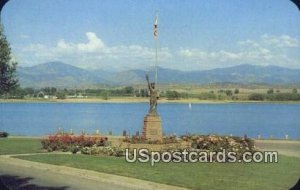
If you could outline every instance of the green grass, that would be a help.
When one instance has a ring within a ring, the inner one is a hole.
[[[124,176],[132,177],[161,183],[195,189],[210,189],[215,190],[236,189],[240,190],[257,189],[271,190],[288,189],[294,185],[300,176],[300,159],[298,158],[284,156],[280,155],[279,159],[279,163],[260,164],[256,163],[243,164],[241,163],[158,163],[152,168],[149,163],[126,163],[124,158],[98,156],[78,155],[58,155],[50,154],[48,155],[17,156],[19,158],[32,161],[79,168],[91,170]]]
[[[0,155],[9,154],[20,154],[31,153],[44,152],[44,150],[42,150],[40,139],[28,138],[0,138]]]
[[[132,177],[171,185],[180,186],[193,189],[210,189],[214,190],[237,189],[262,189],[266,190],[287,189],[291,188],[296,182],[300,176],[300,158],[289,157],[280,155],[279,159],[279,163],[267,164],[258,164],[252,163],[248,164],[234,163],[183,163],[158,163],[152,168],[149,163],[126,163],[124,158],[91,156],[85,155],[64,155],[49,154],[45,155],[17,156],[22,159],[39,162],[91,170],[124,176]],[[7,154],[15,154],[45,152],[41,148],[40,139],[26,138],[0,138],[0,155]]]

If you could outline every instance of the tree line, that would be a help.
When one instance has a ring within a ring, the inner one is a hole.
[[[134,89],[134,88],[130,86],[125,86],[127,87],[123,87],[114,89],[69,89],[65,88],[63,89],[54,87],[36,88],[27,87],[25,88],[18,87],[10,91],[9,96],[8,94],[7,98],[13,98],[22,99],[26,97],[33,98],[43,98],[47,97],[49,98],[54,97],[60,99],[70,98],[87,97],[102,97],[105,99],[107,99],[112,96],[113,97],[148,97],[148,89]],[[4,96],[1,97],[4,98]]]
[[[62,89],[54,87],[38,88],[24,88],[18,87],[11,91],[7,98],[16,98],[20,99],[25,98],[55,98],[59,99],[72,98],[79,98],[90,97],[101,98],[106,100],[112,97],[148,97],[149,95],[148,89],[144,88],[135,88],[131,86],[127,86],[125,87],[114,88],[90,89],[68,89],[66,88]],[[159,91],[159,98],[165,98],[169,100],[175,100],[193,98],[197,98],[200,100],[239,100],[240,89],[229,90],[231,89],[222,89],[214,91],[194,93],[180,92],[175,90]],[[244,100],[255,101],[300,101],[300,94],[296,88],[295,88],[288,92],[281,92],[278,90],[269,89],[264,93],[253,93],[249,94]]]
[[[253,93],[248,96],[249,100],[258,101],[294,101],[300,101],[300,94],[296,88],[295,88],[290,92],[285,92],[283,93],[278,90],[275,93],[274,89],[269,89],[265,94],[261,93]]]

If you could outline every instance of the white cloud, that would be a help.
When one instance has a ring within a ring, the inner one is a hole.
[[[238,44],[241,45],[248,45],[254,47],[259,47],[260,45],[256,42],[252,40],[247,40],[243,41],[238,41]]]
[[[76,44],[72,43],[68,43],[63,39],[59,40],[56,48],[61,51],[68,53],[76,53],[92,52],[96,52],[104,48],[105,48],[105,46],[102,40],[96,36],[96,34],[91,32],[87,32],[86,35],[88,42],[86,43],[80,43]],[[50,46],[49,48],[51,48]]]
[[[202,62],[204,64],[208,64],[213,63],[217,64],[226,63],[232,63],[236,62],[240,63],[251,62],[259,60],[268,60],[273,56],[270,54],[270,50],[269,50],[265,48],[259,48],[253,51],[233,52],[223,50],[214,52],[209,52],[198,49],[181,49],[179,52],[180,55],[191,59],[198,60],[198,62]]]
[[[299,68],[300,55],[296,53],[300,47],[298,39],[286,35],[276,36],[268,34],[264,34],[256,39],[247,39],[243,41],[239,41],[232,45],[233,50],[224,49],[209,51],[205,49],[197,48],[182,48],[174,53],[169,48],[165,47],[160,48],[158,52],[159,64],[160,66],[178,69],[206,69],[230,66],[247,63],[259,65],[275,65],[288,67]],[[86,32],[86,41],[78,43],[68,42],[63,39],[58,40],[56,44],[52,46],[40,44],[32,44],[23,48],[17,56],[19,64],[25,65],[32,65],[57,60],[77,66],[88,68],[111,68],[119,69],[140,68],[144,69],[154,64],[155,52],[153,48],[142,46],[137,44],[109,46],[102,39],[92,32]]]
[[[292,50],[299,51],[299,40],[291,37],[287,35],[276,36],[272,35],[264,34],[257,40],[250,40],[238,41],[237,44],[241,47],[237,47],[238,51],[229,51],[225,50],[213,51],[206,51],[202,49],[198,49],[196,48],[192,49],[186,48],[180,50],[178,54],[185,59],[196,66],[200,66],[203,68],[210,68],[231,66],[239,64],[247,63],[259,65],[275,65],[289,67],[299,68],[299,57],[289,56]],[[288,48],[294,48],[287,51],[287,49],[283,50],[282,48]]]
[[[100,49],[104,48],[104,44],[101,39],[97,37],[95,33],[89,32],[87,32],[86,35],[88,39],[88,43],[85,44],[83,43],[78,44],[77,47],[79,51],[94,52],[99,50]]]
[[[57,46],[59,49],[66,50],[72,50],[73,52],[73,47],[74,49],[73,45],[67,44],[64,39],[62,39],[58,41]]]
[[[91,67],[98,68],[103,67],[126,68],[132,68],[136,67],[143,68],[153,62],[155,55],[154,49],[148,47],[144,47],[139,45],[131,45],[109,46],[104,43],[95,33],[91,32],[87,32],[86,35],[87,39],[87,43],[75,43],[67,42],[63,39],[59,40],[55,46],[48,46],[40,44],[32,44],[22,49],[23,55],[29,57],[25,54],[31,53],[31,60],[33,60],[37,63],[40,63],[49,61],[58,60],[78,66],[85,67]],[[159,52],[159,57],[161,62],[169,60],[172,56],[168,48],[161,48]]]
[[[278,36],[266,34],[265,34],[261,36],[262,42],[269,45],[274,45],[278,47],[291,47],[289,48],[296,47],[300,47],[300,41],[298,39],[290,37],[289,35],[284,35]]]
[[[180,55],[192,58],[201,59],[205,61],[213,60],[217,61],[221,61],[223,62],[229,60],[234,60],[239,59],[241,55],[239,53],[235,53],[222,50],[221,51],[213,52],[208,52],[203,50],[197,49],[181,49],[179,52]]]

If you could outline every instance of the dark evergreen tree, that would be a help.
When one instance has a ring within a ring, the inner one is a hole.
[[[11,48],[10,50],[9,44],[4,33],[3,27],[0,23],[0,95],[7,95],[18,87],[18,80],[16,74],[16,70],[17,62],[12,61],[11,52]]]

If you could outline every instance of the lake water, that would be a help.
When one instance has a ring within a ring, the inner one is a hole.
[[[268,138],[272,135],[275,138],[283,138],[287,133],[291,139],[300,139],[300,104],[243,104],[239,103],[227,104],[192,104],[191,110],[187,104],[164,103],[166,104],[159,104],[158,111],[162,118],[164,134],[174,134],[179,135],[189,133],[232,135],[236,135],[241,136],[246,134],[250,137],[256,137],[260,134],[264,138]],[[58,128],[63,128],[66,132],[73,128],[74,133],[79,133],[83,130],[89,133],[94,133],[97,129],[106,134],[110,131],[120,135],[125,128],[131,134],[135,134],[136,131],[141,131],[143,126],[143,119],[148,110],[148,104],[144,103],[0,103],[0,131],[6,131],[13,135],[24,135],[35,136],[51,134],[57,131]]]

